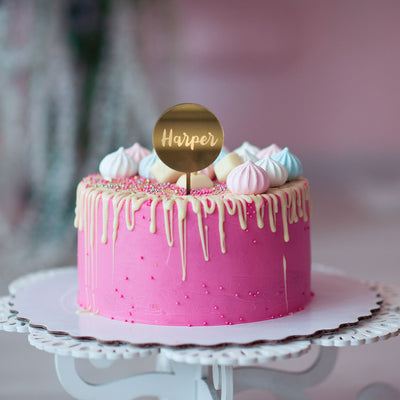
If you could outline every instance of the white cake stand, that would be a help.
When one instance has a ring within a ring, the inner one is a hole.
[[[233,394],[249,389],[263,389],[270,392],[280,399],[307,399],[303,389],[317,384],[327,377],[334,367],[338,347],[366,344],[390,338],[400,333],[400,290],[392,286],[373,282],[363,284],[370,294],[366,307],[370,307],[371,298],[376,305],[375,297],[379,292],[382,302],[379,310],[374,312],[371,317],[350,325],[341,327],[332,332],[324,332],[326,326],[322,326],[311,334],[301,337],[287,339],[282,342],[260,338],[261,342],[249,345],[243,340],[236,345],[228,345],[216,347],[194,346],[187,348],[166,347],[164,343],[147,347],[130,344],[128,339],[125,344],[105,344],[106,340],[86,340],[79,338],[74,338],[66,332],[50,332],[46,329],[35,328],[31,325],[44,325],[39,321],[24,322],[12,311],[18,303],[18,293],[26,293],[30,287],[65,271],[65,269],[54,269],[27,275],[10,284],[10,296],[0,297],[0,330],[15,332],[27,332],[30,344],[41,350],[55,354],[56,369],[60,381],[66,391],[76,399],[132,399],[142,396],[154,396],[172,400],[233,400]],[[114,360],[147,357],[154,354],[158,355],[157,371],[133,376],[99,385],[90,384],[81,378],[75,367],[75,358],[88,358],[98,367],[109,366]],[[298,357],[308,352],[312,344],[320,345],[319,356],[312,366],[303,372],[291,373],[253,366],[257,364]],[[395,398],[400,395],[396,390],[386,385],[376,384],[368,387],[359,394],[358,400],[376,399],[377,393]],[[60,293],[67,310],[70,306],[64,293]],[[55,323],[54,328],[59,323],[51,318],[46,323]],[[325,274],[334,272],[324,267]],[[349,278],[336,276],[344,282]],[[354,322],[346,319],[342,323]],[[218,344],[212,339],[211,345]],[[317,269],[322,273],[320,265]]]

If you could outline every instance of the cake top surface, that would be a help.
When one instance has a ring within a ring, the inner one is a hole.
[[[91,187],[109,190],[121,193],[141,193],[158,197],[185,196],[207,197],[228,193],[244,195],[266,194],[270,188],[281,187],[287,183],[301,178],[303,170],[300,160],[286,147],[282,149],[274,144],[261,150],[245,141],[240,147],[231,152],[223,149],[215,161],[201,171],[185,173],[173,169],[166,165],[158,156],[156,152],[144,148],[137,143],[128,149],[121,147],[116,151],[105,156],[101,161],[99,167],[100,174],[92,175],[84,179],[86,185]]]
[[[109,180],[105,179],[100,174],[90,175],[81,181],[88,187],[109,190],[121,193],[140,193],[152,195],[158,197],[182,196],[186,196],[186,192],[185,188],[176,186],[174,183],[159,183],[154,179],[142,177],[138,175],[124,178],[120,178]],[[214,186],[211,188],[191,188],[191,195],[205,197],[203,196],[218,195],[223,194],[227,192],[227,188],[226,183],[215,182]]]
[[[93,174],[82,179],[80,186],[89,189],[97,190],[101,192],[106,192],[110,195],[117,194],[120,196],[126,195],[127,196],[132,195],[162,199],[174,197],[175,198],[187,198],[186,191],[183,187],[179,187],[172,183],[158,183],[155,179],[145,178],[136,175],[131,177],[109,180],[105,179],[99,174]],[[270,187],[264,193],[258,194],[244,194],[231,192],[228,188],[226,183],[222,183],[215,181],[213,188],[199,188],[191,189],[190,196],[201,199],[216,196],[229,199],[233,197],[239,197],[250,198],[256,196],[267,196],[273,194],[279,195],[282,191],[287,192],[292,190],[296,191],[302,186],[308,186],[308,180],[304,178],[300,177],[292,181],[289,181],[278,187]]]

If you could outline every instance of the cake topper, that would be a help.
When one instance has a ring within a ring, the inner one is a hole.
[[[153,131],[153,146],[159,158],[169,167],[177,171],[186,173],[186,195],[190,194],[190,173],[201,170],[210,165],[218,156],[222,149],[224,136],[222,127],[216,116],[204,106],[192,103],[182,103],[174,106],[165,111],[158,120]]]

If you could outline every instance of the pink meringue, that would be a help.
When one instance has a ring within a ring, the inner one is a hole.
[[[251,161],[246,161],[246,162],[238,166],[231,171],[228,176],[226,181],[227,187],[232,193],[243,194],[259,194],[264,193],[268,190],[269,186],[269,178],[266,172],[260,167],[256,165]]]
[[[266,156],[270,156],[274,154],[278,153],[283,150],[278,146],[276,144],[272,144],[264,148],[257,153],[257,157],[260,159],[262,159],[266,157]]]
[[[143,147],[138,143],[137,142],[132,145],[132,146],[125,150],[126,154],[127,154],[133,158],[138,165],[142,159],[151,154],[151,151]]]
[[[212,180],[215,178],[215,172],[214,167],[212,164],[205,168],[200,171],[199,172],[206,175],[207,176]]]

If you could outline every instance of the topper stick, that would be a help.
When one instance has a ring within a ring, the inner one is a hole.
[[[188,172],[186,174],[186,195],[190,195],[190,190],[191,190],[190,186],[190,182],[191,174],[192,173]]]

